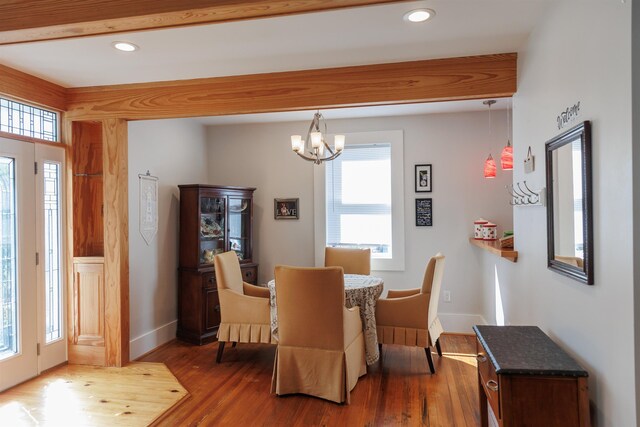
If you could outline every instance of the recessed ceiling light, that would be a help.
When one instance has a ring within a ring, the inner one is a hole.
[[[112,43],[112,45],[115,49],[126,52],[132,52],[137,50],[140,48],[136,45],[128,42],[121,41],[117,41]]]
[[[431,9],[423,8],[415,9],[408,12],[404,16],[404,20],[414,23],[424,22],[429,19],[435,15],[435,11]]]

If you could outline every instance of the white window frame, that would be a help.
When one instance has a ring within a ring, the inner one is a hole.
[[[346,145],[385,143],[391,145],[391,186],[392,208],[392,258],[371,258],[371,271],[404,271],[405,266],[404,227],[404,169],[403,130],[392,130],[390,131],[362,132],[346,134]],[[324,266],[324,253],[326,242],[326,200],[325,177],[325,165],[314,166],[314,230],[315,266]]]

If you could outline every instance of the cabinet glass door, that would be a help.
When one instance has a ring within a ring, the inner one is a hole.
[[[250,199],[234,198],[229,198],[228,216],[229,220],[229,249],[235,251],[240,261],[251,258],[249,237],[250,235],[251,207],[251,203]]]
[[[225,236],[226,232],[225,223],[225,199],[218,197],[209,197],[205,196],[200,198],[200,264],[212,264],[214,256],[225,251]]]

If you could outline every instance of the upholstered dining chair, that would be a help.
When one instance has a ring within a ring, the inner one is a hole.
[[[427,265],[421,288],[405,290],[389,290],[387,297],[379,299],[376,304],[376,319],[378,340],[379,344],[396,344],[408,346],[424,347],[431,374],[435,373],[430,347],[435,346],[439,356],[442,356],[439,338],[443,330],[441,323],[437,315],[440,290],[444,269],[445,257],[439,253],[430,259]]]
[[[279,339],[274,365],[271,391],[278,395],[301,393],[340,403],[350,403],[350,392],[355,386],[359,377],[366,373],[364,335],[358,307],[347,309],[345,305],[344,274],[341,267],[313,268],[275,266],[275,276]]]
[[[272,343],[270,320],[269,289],[252,285],[243,281],[239,262],[235,251],[230,251],[214,256],[214,264],[220,307],[221,321],[217,335],[219,343],[216,362],[220,363],[226,342],[239,343]]]
[[[343,268],[345,274],[351,274],[370,275],[370,267],[371,261],[370,249],[348,248],[325,247],[325,267],[335,266],[339,266]]]

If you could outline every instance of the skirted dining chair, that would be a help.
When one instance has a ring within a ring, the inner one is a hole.
[[[214,263],[220,307],[221,321],[217,335],[219,344],[216,362],[220,363],[226,342],[238,343],[272,343],[270,316],[269,289],[252,285],[243,281],[239,262],[235,251],[230,251],[214,256]]]
[[[370,249],[348,248],[325,247],[325,267],[335,266],[339,266],[343,268],[345,274],[349,274],[370,275],[370,267],[371,261]]]
[[[439,253],[429,260],[424,276],[423,283],[421,288],[405,290],[389,290],[386,298],[378,300],[376,304],[376,314],[377,334],[379,344],[396,344],[408,346],[424,347],[431,374],[435,373],[430,347],[435,346],[439,356],[442,356],[439,338],[443,330],[441,323],[437,315],[440,290],[444,269],[445,257]]]
[[[364,335],[358,307],[347,309],[345,305],[344,274],[341,267],[311,268],[275,266],[275,274],[279,340],[274,365],[271,391],[279,395],[303,393],[339,403],[350,403],[350,392],[355,386],[359,377],[366,373]]]

